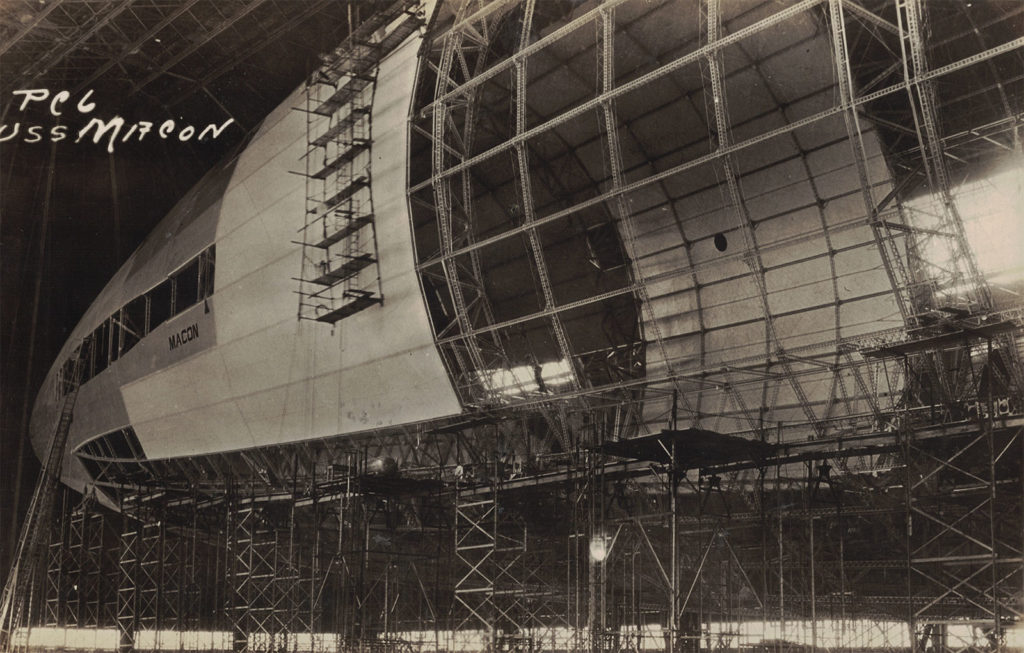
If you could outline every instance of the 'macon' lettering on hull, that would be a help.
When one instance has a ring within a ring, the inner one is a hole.
[[[169,349],[172,350],[198,338],[199,337],[198,326],[197,324],[193,324],[170,336],[169,337]]]

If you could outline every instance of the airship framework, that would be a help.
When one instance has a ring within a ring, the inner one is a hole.
[[[1014,3],[826,0],[509,1],[379,2],[237,149],[187,193],[125,262],[75,326],[43,384],[31,417],[31,437],[44,467],[4,597],[4,636],[10,645],[133,649],[436,651],[795,649],[1021,650],[1024,608],[1024,368],[1021,364],[1022,59],[1024,14]]]

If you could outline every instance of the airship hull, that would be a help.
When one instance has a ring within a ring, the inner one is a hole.
[[[117,343],[82,384],[65,458],[64,480],[79,489],[91,483],[102,460],[187,458],[360,433],[519,405],[539,416],[551,400],[587,412],[579,397],[604,393],[621,407],[574,422],[562,415],[532,429],[555,452],[574,446],[566,432],[600,423],[614,439],[655,431],[676,420],[759,438],[767,424],[787,424],[787,437],[802,439],[830,428],[875,429],[882,416],[859,370],[867,364],[839,351],[841,340],[900,326],[903,320],[872,221],[876,203],[894,189],[883,143],[871,124],[850,119],[836,102],[842,73],[832,64],[826,14],[810,8],[776,11],[772,3],[727,6],[707,24],[682,18],[695,2],[619,3],[611,11],[585,5],[492,3],[471,17],[493,31],[485,49],[454,28],[469,5],[446,3],[425,39],[413,34],[380,61],[371,105],[372,147],[364,148],[372,198],[373,248],[381,299],[339,320],[318,321],[310,231],[323,217],[309,190],[334,176],[345,151],[311,146],[325,119],[308,111],[308,91],[299,89],[272,113],[242,152],[213,171],[174,208],[104,289],[66,343],[35,407],[31,433],[40,450],[54,430],[66,382],[66,363],[89,339]],[[158,321],[137,306],[160,306],[168,282],[189,296]],[[742,44],[699,45],[716,23],[743,34]],[[147,319],[140,338],[127,323]],[[900,393],[899,378],[890,382],[890,397]],[[599,63],[603,76],[580,73]],[[196,269],[196,283],[179,284]]]
[[[131,427],[146,459],[194,456],[337,435],[435,418],[461,411],[436,349],[418,282],[406,198],[406,128],[419,39],[413,37],[381,61],[373,105],[373,191],[383,302],[334,325],[297,319],[296,280],[303,264],[300,237],[306,209],[306,179],[299,173],[308,145],[303,89],[298,89],[265,121],[243,152],[206,176],[176,206],[105,287],[71,335],[45,381],[32,417],[33,442],[39,452],[54,430],[62,399],[59,380],[62,365],[98,326],[136,298],[146,295],[203,251],[216,252],[213,293],[159,325],[80,387],[67,447],[69,453],[106,434]],[[81,489],[92,480],[75,456],[66,454],[63,479]]]

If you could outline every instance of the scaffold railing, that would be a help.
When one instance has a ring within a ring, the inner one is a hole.
[[[421,18],[403,1],[380,13],[401,21],[382,35],[358,30],[337,50],[322,58],[322,65],[308,80],[305,90],[307,125],[307,149],[305,157],[306,199],[304,226],[302,230],[302,267],[299,282],[299,318],[332,324],[383,302],[383,298],[372,185],[372,111],[380,62],[420,24]],[[387,26],[385,17],[375,21]]]

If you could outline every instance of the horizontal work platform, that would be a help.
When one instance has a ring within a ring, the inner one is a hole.
[[[352,76],[324,101],[311,110],[314,113],[325,116],[331,116],[343,106],[351,101],[368,86],[375,82],[375,74],[371,74],[377,64],[377,60],[372,60],[364,63],[359,70],[353,71]]]
[[[862,356],[874,358],[897,357],[956,346],[968,342],[980,340],[990,340],[1003,334],[1012,333],[1019,329],[1015,320],[1010,319],[992,323],[982,324],[972,324],[965,321],[960,323],[957,328],[948,332],[930,336],[910,339],[900,342],[896,342],[877,347],[861,349]]]
[[[343,150],[334,158],[329,161],[318,171],[310,175],[311,178],[323,180],[327,178],[330,174],[337,171],[344,165],[353,161],[358,154],[366,150],[370,147],[371,143],[370,139],[355,139]]]
[[[331,286],[354,276],[360,271],[375,263],[376,259],[368,253],[351,257],[340,266],[336,268],[329,269],[318,277],[310,280],[312,283],[327,286]]]
[[[316,321],[331,323],[335,323],[370,307],[382,303],[382,298],[372,293],[365,291],[354,291],[344,294],[351,298],[339,307],[322,315],[316,316]]]
[[[369,177],[365,174],[357,177],[340,189],[334,194],[310,211],[313,216],[318,217],[323,216],[336,208],[354,195],[360,190],[369,186],[370,182]]]
[[[325,249],[347,238],[372,222],[374,218],[374,214],[369,214],[342,218],[343,224],[341,227],[333,231],[324,230],[324,235],[323,239],[313,244],[314,247]]]
[[[352,107],[349,114],[338,120],[332,125],[322,134],[314,139],[310,143],[312,146],[321,147],[334,140],[365,116],[370,114],[372,108],[368,106]]]

